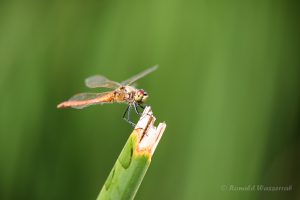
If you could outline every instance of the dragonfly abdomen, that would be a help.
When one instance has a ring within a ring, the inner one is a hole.
[[[83,100],[72,100],[66,101],[62,103],[57,106],[59,108],[65,108],[67,107],[80,108],[78,109],[86,107],[88,105],[98,104],[107,103],[113,103],[114,101],[114,94],[112,93],[108,93],[104,95],[93,99]]]

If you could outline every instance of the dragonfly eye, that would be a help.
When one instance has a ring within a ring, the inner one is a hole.
[[[148,100],[148,95],[146,94],[145,93],[142,99],[142,103],[146,102],[147,98]]]
[[[141,103],[145,102],[148,97],[148,94],[143,90],[138,90],[136,93],[134,98],[136,102],[141,102]]]

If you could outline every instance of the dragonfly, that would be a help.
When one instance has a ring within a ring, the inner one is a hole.
[[[136,81],[145,76],[156,70],[159,67],[156,65],[151,67],[120,83],[111,80],[101,75],[97,75],[91,76],[85,79],[85,85],[89,88],[108,88],[112,91],[108,91],[99,93],[80,93],[73,96],[68,100],[61,103],[57,105],[57,108],[63,108],[70,107],[78,109],[84,108],[88,106],[100,104],[115,103],[124,103],[128,104],[128,105],[123,115],[123,119],[127,122],[134,127],[135,125],[130,118],[130,114],[133,107],[136,114],[139,115],[141,114],[137,108],[145,109],[145,103],[149,96],[147,92],[142,89],[138,89],[133,85]]]

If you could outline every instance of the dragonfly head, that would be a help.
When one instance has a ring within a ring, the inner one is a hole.
[[[134,100],[139,103],[142,103],[146,102],[146,101],[148,97],[148,96],[147,92],[141,89],[140,89],[138,90],[137,90],[136,94],[135,92]]]

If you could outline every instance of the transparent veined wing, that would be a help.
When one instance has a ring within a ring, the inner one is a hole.
[[[68,101],[84,101],[94,99],[98,97],[100,97],[107,94],[107,93],[111,93],[109,92],[103,92],[101,93],[80,93],[76,94],[69,99]]]
[[[156,65],[143,71],[128,79],[122,82],[121,85],[129,85],[141,78],[154,71],[158,68],[158,65]]]
[[[81,109],[88,106],[93,105],[99,104],[110,103],[113,101],[113,93],[111,90],[110,92],[96,93],[80,93],[73,96],[67,101],[63,102],[56,107],[61,108],[70,107],[74,108]]]
[[[91,76],[85,79],[85,85],[90,88],[97,88],[101,87],[106,88],[110,88],[114,89],[120,87],[120,84],[114,81],[112,81],[105,77],[101,75],[93,75],[95,76]]]

